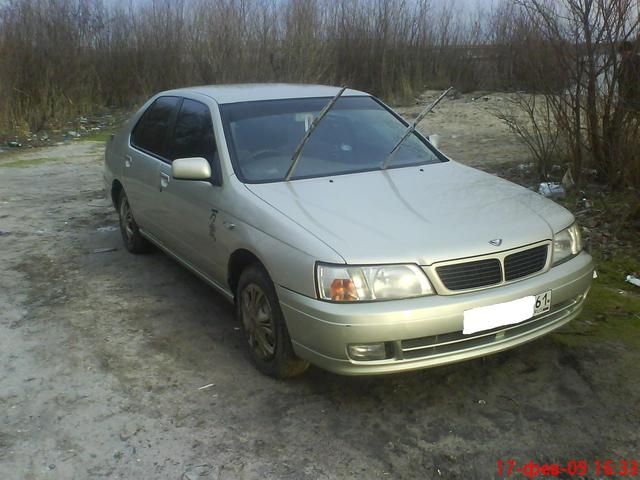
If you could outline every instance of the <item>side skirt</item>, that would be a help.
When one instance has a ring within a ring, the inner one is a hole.
[[[232,292],[218,283],[194,266],[166,247],[158,240],[150,234],[141,229],[140,228],[140,233],[148,240],[159,248],[168,255],[201,279],[220,293],[229,301],[232,303],[234,302],[234,297]]]

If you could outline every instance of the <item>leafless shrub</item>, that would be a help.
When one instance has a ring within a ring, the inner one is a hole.
[[[545,106],[543,113],[552,112],[554,126],[566,142],[573,174],[579,181],[584,168],[596,169],[600,180],[611,185],[627,184],[636,174],[637,164],[633,154],[637,130],[637,116],[629,115],[619,95],[620,76],[617,49],[621,42],[638,36],[638,6],[631,0],[518,0],[511,17],[529,34],[518,36],[528,48],[522,49],[518,57],[521,68],[535,80],[529,91],[540,96]],[[530,105],[525,102],[521,106],[530,122],[534,122]],[[544,119],[542,132],[549,130]],[[538,149],[533,155],[541,162]]]
[[[533,94],[518,93],[514,97],[507,99],[510,107],[496,111],[496,116],[508,126],[528,148],[533,155],[540,181],[549,181],[548,175],[553,161],[557,159],[560,136],[560,131],[557,127],[553,105],[546,97]]]
[[[557,141],[545,133],[553,130],[544,115],[542,123],[531,115],[535,111],[550,112],[567,145],[576,175],[585,167],[597,168],[603,180],[618,182],[632,177],[627,173],[637,162],[629,146],[635,118],[626,114],[618,99],[617,43],[637,36],[637,11],[633,0],[501,0],[491,9],[467,10],[452,2],[418,0],[140,0],[136,2],[104,2],[100,0],[5,0],[0,6],[0,130],[34,131],[101,106],[131,106],[155,91],[192,84],[268,81],[312,82],[348,85],[373,92],[391,101],[406,100],[424,88],[454,84],[459,90],[486,89],[525,90],[537,96],[520,96],[521,105],[534,130],[520,129],[539,158],[543,175]]]
[[[21,129],[37,131],[48,122],[55,122],[102,105],[130,105],[159,90],[191,84],[266,81],[316,82],[348,85],[371,91],[392,101],[406,100],[426,86],[436,87],[454,83],[464,90],[497,86],[502,79],[493,73],[482,46],[487,36],[487,25],[480,11],[471,17],[451,3],[421,0],[142,0],[135,2],[104,2],[100,0],[6,0],[0,7],[0,84],[4,94],[0,100],[0,129]]]

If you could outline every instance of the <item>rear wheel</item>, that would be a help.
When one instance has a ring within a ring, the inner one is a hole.
[[[141,234],[133,216],[129,202],[123,189],[120,193],[118,204],[118,208],[120,228],[124,244],[127,250],[132,253],[136,254],[148,252],[153,248],[149,241],[144,238]]]
[[[258,370],[267,375],[278,378],[292,377],[303,373],[308,367],[308,363],[295,355],[273,284],[265,270],[257,263],[246,268],[241,274],[238,285],[236,304],[236,317],[240,321],[249,356],[252,362]]]

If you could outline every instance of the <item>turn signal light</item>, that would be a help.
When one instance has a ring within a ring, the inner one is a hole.
[[[331,299],[334,301],[354,301],[358,300],[358,298],[355,286],[351,279],[334,279],[330,286],[331,294]]]

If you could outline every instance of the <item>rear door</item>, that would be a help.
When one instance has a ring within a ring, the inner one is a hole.
[[[171,177],[171,164],[161,164],[160,169],[162,191],[160,204],[163,211],[164,226],[170,238],[168,246],[184,260],[214,280],[224,286],[225,260],[226,249],[220,244],[219,226],[221,222],[220,204],[222,200],[222,186],[220,165],[210,109],[207,105],[198,101],[185,98],[177,116],[173,133],[168,149],[170,161],[180,158],[203,157],[211,164],[212,177],[210,181],[178,180]]]
[[[157,208],[158,197],[160,193],[158,186],[159,165],[167,161],[167,154],[168,140],[181,98],[173,96],[164,96],[158,98],[149,106],[132,131],[128,151],[123,160],[124,164],[123,175],[125,191],[128,197],[136,221],[141,228],[154,236],[158,236],[160,232],[159,215]]]

